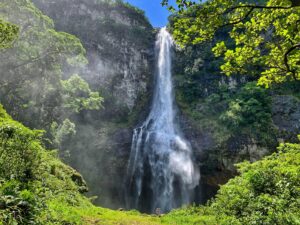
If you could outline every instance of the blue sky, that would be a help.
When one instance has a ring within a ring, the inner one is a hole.
[[[168,11],[166,7],[162,7],[160,3],[161,3],[161,0],[125,0],[125,2],[128,2],[133,5],[145,11],[147,16],[154,27],[162,27],[166,25],[167,23],[167,19],[170,14]],[[170,0],[170,4],[171,3],[175,2],[175,0]]]

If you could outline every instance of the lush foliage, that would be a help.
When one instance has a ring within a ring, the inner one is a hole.
[[[299,79],[299,8],[296,1],[208,1],[202,4],[195,4],[190,1],[176,1],[179,7],[178,14],[171,18],[171,24],[170,28],[178,43],[183,47],[180,54],[186,58],[176,64],[177,70],[177,99],[188,118],[192,118],[193,124],[206,131],[212,131],[216,142],[222,143],[233,135],[236,143],[246,135],[264,145],[274,139],[274,133],[271,116],[271,96],[288,92],[281,87],[279,93],[275,84],[290,81],[286,86],[292,90],[300,84],[294,81]],[[229,181],[226,185],[222,186],[215,199],[210,202],[206,207],[191,207],[180,210],[176,210],[163,218],[166,223],[191,224],[299,224],[299,174],[299,163],[300,144],[282,144],[279,148],[277,153],[253,164],[245,163],[238,165],[241,175]],[[216,66],[220,67],[221,72],[230,75],[247,74],[244,79],[234,76],[224,79],[216,78]],[[258,78],[258,83],[267,87],[273,86],[269,91],[256,86],[256,82],[248,82]],[[212,58],[208,48],[211,48],[217,58]],[[215,65],[215,71],[209,71],[209,64]],[[235,152],[239,146],[235,146],[230,153]],[[206,80],[211,86],[202,85]],[[224,34],[227,30],[228,35]]]
[[[179,15],[174,20],[174,28],[173,35],[180,45],[185,45],[191,43],[195,44],[211,40],[219,30],[227,26],[231,28],[229,34],[235,43],[234,47],[229,46],[223,41],[218,42],[213,50],[216,56],[223,56],[225,61],[221,68],[223,73],[227,75],[236,74],[244,74],[256,76],[260,76],[258,83],[267,87],[274,83],[281,83],[287,81],[300,79],[300,69],[299,64],[300,52],[299,22],[300,8],[297,1],[291,1],[287,0],[283,1],[272,0],[266,1],[242,1],[228,0],[224,1],[216,0],[211,0],[201,4],[191,4],[191,1],[178,1],[181,10]]]
[[[278,152],[257,162],[253,163],[245,162],[238,165],[241,175],[229,181],[226,185],[222,186],[214,200],[204,207],[192,207],[185,209],[176,210],[165,216],[162,221],[177,224],[259,224],[267,225],[280,224],[300,224],[300,207],[299,203],[300,197],[300,179],[299,175],[300,161],[300,144],[291,144],[287,143],[279,145]]]
[[[180,89],[177,92],[177,98],[183,111],[195,124],[194,126],[211,132],[217,145],[224,145],[233,138],[241,141],[241,145],[235,147],[235,151],[248,143],[257,143],[262,146],[266,146],[271,147],[274,143],[275,130],[272,124],[271,113],[271,98],[268,91],[263,88],[257,86],[255,82],[250,82],[243,86],[232,89],[227,85],[223,85],[213,93],[204,98],[200,98],[189,105]]]
[[[145,90],[146,80],[151,79],[149,58],[155,35],[152,27],[142,12],[124,2],[107,0],[91,1],[66,0],[60,1],[36,0],[14,0],[5,2],[0,12],[2,18],[19,25],[21,32],[18,41],[9,49],[0,55],[0,68],[1,72],[0,83],[0,101],[13,118],[32,128],[42,129],[46,130],[46,144],[48,148],[59,148],[59,157],[63,156],[63,160],[73,165],[85,175],[90,185],[91,192],[101,196],[96,201],[107,204],[113,197],[118,204],[122,200],[114,196],[111,186],[119,190],[117,182],[124,179],[117,171],[116,167],[126,163],[126,159],[116,160],[116,151],[108,149],[119,149],[119,142],[113,145],[112,140],[116,131],[125,125],[119,122],[127,119],[134,103],[140,101],[134,97]],[[133,126],[139,116],[137,112],[129,126]],[[98,92],[105,97],[105,104],[99,96]],[[89,59],[89,63],[85,65],[86,61],[85,56]],[[21,52],[20,44],[25,45]],[[71,47],[63,50],[64,45]],[[62,37],[54,40],[53,36]],[[53,21],[45,15],[52,16]],[[17,56],[22,52],[22,58]],[[31,59],[32,52],[36,53]],[[112,183],[112,176],[116,177]],[[98,107],[102,104],[106,107]],[[132,63],[135,61],[143,63]],[[58,32],[57,30],[68,32]],[[117,122],[107,122],[108,120]]]
[[[63,143],[69,140],[69,138],[70,138],[76,134],[76,125],[69,120],[70,119],[65,119],[61,125],[60,123],[60,125],[55,122],[52,123],[51,128],[50,130],[53,137],[53,141],[56,146],[58,147],[62,147]]]
[[[79,39],[72,35],[62,32],[57,32],[54,28],[53,21],[48,17],[42,14],[30,1],[21,0],[4,1],[0,8],[0,14],[7,20],[19,26],[21,31],[18,38],[10,48],[5,50],[0,56],[1,59],[0,66],[2,72],[0,79],[0,98],[1,102],[11,114],[15,118],[25,123],[31,127],[45,129],[50,137],[49,131],[53,123],[63,124],[63,121],[84,110],[91,110],[100,109],[103,100],[98,93],[92,91],[87,83],[78,75],[73,75],[78,71],[82,71],[87,62],[85,55],[85,51]]]
[[[0,225],[6,225],[39,224],[44,225],[79,224],[98,224],[100,221],[104,224],[116,224],[116,222],[124,224],[157,224],[158,220],[150,216],[142,216],[136,212],[124,212],[105,209],[95,207],[89,200],[80,194],[87,191],[86,185],[80,174],[70,167],[65,165],[58,159],[56,151],[46,151],[42,144],[42,132],[37,130],[31,130],[10,118],[0,105]]]
[[[237,133],[239,133],[243,127],[250,126],[252,130],[247,130],[250,134],[256,131],[257,133],[262,132],[268,133],[270,131],[271,117],[271,108],[270,104],[272,99],[268,96],[268,92],[262,88],[256,86],[256,82],[253,83],[248,83],[236,94],[234,98],[229,97],[228,102],[228,107],[225,112],[223,112],[219,119],[230,129]],[[209,96],[213,101],[217,101],[218,95]],[[211,98],[215,98],[214,100]],[[211,103],[214,104],[214,102]]]
[[[98,92],[92,92],[89,87],[89,86],[81,77],[77,75],[73,75],[70,79],[62,81],[63,93],[63,104],[65,108],[69,109],[74,112],[77,113],[85,109],[88,110],[100,109],[103,99],[100,97]]]
[[[159,217],[142,215],[134,211],[128,212],[114,211],[95,207],[82,193],[87,192],[87,186],[79,173],[59,160],[57,151],[46,150],[44,146],[44,131],[30,129],[17,122],[7,115],[4,109],[0,106],[0,225],[34,224],[155,224],[300,224],[300,176],[300,144],[281,144],[276,153],[252,164],[245,162],[238,165],[240,175],[223,185],[215,198],[205,206],[183,208]],[[246,135],[263,145],[273,133],[270,91],[257,86],[256,82],[229,80],[221,81],[215,77],[221,72],[215,68],[219,67],[227,75],[244,73],[255,76],[261,72],[258,83],[268,86],[272,83],[299,79],[299,10],[295,1],[262,1],[254,5],[253,1],[249,2],[211,0],[201,5],[195,5],[188,0],[178,1],[180,14],[172,19],[173,32],[180,44],[189,46],[182,50],[185,57],[176,65],[184,67],[176,76],[177,100],[184,112],[198,125],[210,127],[220,139],[215,142],[221,143],[231,137]],[[88,84],[78,75],[86,63],[85,51],[78,38],[66,33],[56,31],[51,19],[45,16],[28,0],[4,0],[0,7],[1,18],[6,20],[0,19],[0,42],[1,56],[0,99],[14,116],[32,127],[47,129],[47,144],[67,151],[71,147],[70,140],[78,134],[77,125],[82,126],[82,130],[73,145],[81,144],[76,150],[82,150],[84,140],[99,139],[98,133],[91,129],[86,133],[86,124],[81,124],[75,120],[88,110],[100,110],[103,101],[98,92],[92,91]],[[148,27],[142,12],[120,1],[115,1],[114,6],[124,12],[131,12]],[[113,21],[103,21],[103,27],[115,33],[128,28]],[[133,39],[142,33],[144,28],[139,29],[133,28],[124,33]],[[189,43],[197,44],[212,39],[217,33],[217,38],[206,46],[190,46]],[[210,87],[206,87],[204,74],[213,76]],[[113,167],[115,162],[105,157],[107,168]],[[212,54],[212,44],[215,55],[225,57],[216,59]],[[144,38],[151,41],[150,34]],[[20,26],[19,40],[15,38],[19,31]],[[228,41],[227,30],[232,41]],[[229,29],[221,28],[228,25]],[[293,82],[298,91],[297,83]],[[224,36],[226,41],[220,41]]]
[[[10,23],[5,22],[5,21],[0,18],[0,49],[6,48],[10,47],[13,41],[15,40],[19,30],[17,26]]]
[[[223,61],[215,58],[211,50],[212,43],[191,46],[190,45],[183,49],[177,51],[174,73],[175,73],[176,99],[184,113],[193,121],[194,126],[201,130],[211,131],[216,143],[223,145],[230,138],[240,139],[243,136],[263,145],[270,144],[273,140],[274,133],[271,116],[272,92],[256,85],[256,82],[250,82],[249,78],[243,79],[236,77],[223,78],[219,76],[220,72],[217,68]],[[225,33],[220,33],[218,38],[224,38]]]
[[[84,197],[79,193],[86,191],[86,186],[81,176],[75,171],[58,160],[55,151],[46,151],[41,144],[41,131],[32,131],[11,119],[1,107],[0,112],[0,162],[1,168],[11,168],[0,171],[0,224],[96,224],[101,221],[105,224],[113,224],[117,223],[128,224],[252,224],[299,224],[299,214],[300,182],[299,178],[300,154],[300,144],[281,144],[276,153],[260,161],[251,164],[247,162],[238,165],[241,175],[231,180],[226,185],[222,186],[215,199],[206,206],[179,209],[161,217],[143,216],[136,212],[121,212],[98,208],[94,206]]]

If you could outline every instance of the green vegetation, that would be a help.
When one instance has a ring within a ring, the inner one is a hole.
[[[233,47],[229,46],[222,40],[217,43],[213,49],[216,56],[221,56],[225,59],[221,69],[226,75],[239,74],[244,74],[256,76],[259,75],[258,83],[267,87],[274,83],[280,83],[293,80],[299,80],[300,76],[299,57],[300,59],[299,28],[299,19],[300,11],[299,2],[295,0],[291,0],[280,1],[276,0],[262,1],[251,1],[214,0],[208,1],[202,4],[193,4],[193,2],[188,0],[178,1],[180,8],[180,13],[178,17],[175,17],[173,35],[180,45],[186,45],[190,43],[196,44],[213,39],[220,29],[226,27],[230,27],[229,35],[235,44]],[[255,70],[250,69],[254,67],[259,68],[260,74]],[[165,0],[163,4],[168,4]]]
[[[248,82],[247,84],[238,88],[230,89],[228,85],[224,84],[211,94],[206,97],[202,97],[191,102],[185,99],[186,98],[185,91],[180,88],[177,89],[177,101],[180,105],[182,111],[192,122],[193,126],[197,129],[211,132],[213,138],[216,146],[219,148],[227,148],[226,143],[230,142],[233,137],[236,140],[247,137],[247,140],[243,140],[241,145],[246,144],[249,139],[261,146],[267,146],[270,148],[276,144],[274,139],[276,132],[276,130],[272,122],[271,105],[271,98],[268,90],[257,86],[255,82]],[[236,146],[236,148],[240,148],[243,146]]]
[[[209,202],[207,206],[199,207],[190,207],[173,211],[162,219],[163,222],[171,224],[226,224],[230,225],[241,224],[261,224],[265,225],[282,224],[300,224],[300,207],[299,203],[300,195],[300,178],[299,174],[300,162],[300,144],[291,144],[287,143],[279,145],[278,152],[259,161],[251,164],[248,162],[238,164],[240,175],[235,178],[230,180],[227,184],[222,186],[215,199]]]
[[[222,155],[222,149],[227,141],[239,143],[245,136],[260,145],[266,146],[271,153],[277,134],[272,121],[272,101],[275,96],[288,94],[298,96],[299,82],[299,31],[297,27],[299,19],[299,8],[295,1],[223,1],[213,0],[200,4],[185,0],[177,2],[179,9],[176,15],[170,19],[170,28],[176,40],[183,47],[178,51],[179,55],[176,65],[176,98],[179,103],[184,114],[191,120],[194,127],[211,133],[218,147],[216,159],[229,157]],[[189,207],[185,209],[176,210],[167,215],[163,220],[170,223],[187,224],[299,224],[299,150],[300,144],[281,144],[277,153],[253,164],[246,162],[238,165],[241,175],[231,180],[225,185],[221,187],[215,199],[210,202],[204,207]],[[233,145],[234,149],[225,150],[231,153],[239,149],[240,145]],[[233,76],[229,78],[217,78],[220,73]],[[265,89],[256,84],[270,88]],[[163,1],[164,5],[169,1]],[[247,76],[241,77],[241,73]]]
[[[225,145],[231,138],[238,139],[244,136],[262,146],[274,147],[275,130],[273,125],[271,115],[272,96],[280,92],[274,88],[268,89],[258,86],[256,81],[249,76],[240,77],[234,76],[229,78],[220,76],[219,66],[224,62],[221,58],[215,58],[212,51],[212,47],[218,40],[223,39],[230,45],[230,40],[226,34],[226,30],[222,30],[218,34],[214,42],[208,42],[203,44],[189,45],[184,48],[177,51],[175,66],[176,99],[183,113],[191,120],[193,125],[196,129],[205,130],[205,132],[211,132],[214,140],[219,148]],[[174,17],[171,21],[170,29],[173,30]],[[291,93],[297,93],[294,89]]]
[[[0,224],[7,225],[24,224],[39,224],[43,225],[50,224],[112,224],[156,224],[157,219],[150,216],[143,216],[136,212],[124,212],[105,209],[95,207],[88,199],[81,194],[87,191],[86,185],[82,177],[75,170],[64,164],[57,158],[57,151],[46,151],[43,146],[42,141],[42,136],[43,132],[36,130],[31,130],[10,118],[1,106],[0,109],[0,208]]]
[[[95,203],[111,207],[118,207],[123,199],[118,197],[121,191],[120,186],[123,181],[127,159],[124,154],[130,147],[130,138],[131,129],[141,117],[141,111],[145,109],[146,104],[142,103],[140,95],[144,94],[149,99],[146,87],[151,85],[151,76],[153,55],[151,51],[154,41],[155,34],[151,25],[145,18],[144,14],[124,2],[107,0],[92,1],[74,0],[51,1],[43,0],[33,0],[37,7],[45,14],[52,18],[57,29],[77,35],[86,50],[89,63],[83,70],[77,70],[69,75],[69,70],[62,71],[64,80],[69,79],[73,74],[77,74],[88,82],[92,92],[99,92],[104,99],[102,108],[90,110],[84,109],[77,113],[67,116],[72,109],[63,101],[58,113],[59,121],[51,122],[56,129],[49,136],[56,149],[59,145],[60,153],[64,160],[77,168],[85,177],[89,184],[91,193],[99,196]],[[65,118],[74,124],[76,133],[72,132],[61,137],[62,132],[70,129],[62,129]],[[141,105],[141,110],[137,113],[136,106]],[[126,135],[119,131],[127,129]],[[61,100],[65,99],[65,90]],[[77,106],[78,102],[72,101]],[[58,139],[62,142],[57,144]]]
[[[0,69],[0,101],[12,116],[11,118],[0,104],[0,225],[35,224],[39,225],[140,224],[203,224],[214,225],[257,224],[266,225],[281,224],[288,225],[300,224],[300,143],[281,143],[277,150],[272,147],[277,140],[276,129],[272,120],[272,102],[275,95],[292,95],[296,97],[288,104],[297,104],[299,97],[299,57],[299,3],[295,0],[243,1],[211,0],[201,4],[195,4],[187,0],[177,1],[179,12],[170,19],[170,28],[181,47],[175,65],[176,99],[183,113],[197,129],[211,131],[217,150],[236,151],[240,145],[228,150],[229,139],[239,141],[239,137],[246,137],[260,146],[267,147],[273,154],[253,163],[246,161],[237,165],[239,175],[221,187],[217,195],[204,206],[189,206],[158,216],[141,214],[135,211],[110,210],[94,206],[91,200],[83,195],[88,189],[85,181],[77,171],[63,163],[59,156],[66,157],[72,150],[76,153],[83,150],[84,142],[90,142],[92,147],[107,141],[121,128],[127,128],[136,121],[148,99],[141,95],[132,112],[119,108],[127,115],[118,120],[114,118],[102,123],[104,131],[98,141],[102,128],[90,125],[95,123],[91,110],[102,110],[103,99],[79,74],[87,63],[86,52],[78,38],[70,34],[56,31],[52,20],[35,7],[29,0],[3,0],[0,5]],[[99,0],[98,5],[117,9],[124,13],[131,13],[131,19],[143,25],[128,29],[128,25],[120,24],[112,20],[94,21],[101,24],[102,32],[118,37],[120,31],[137,46],[152,42],[152,32],[143,32],[151,27],[142,11],[118,0],[113,2]],[[115,173],[125,167],[125,160],[111,156],[97,160],[115,177],[121,175]],[[114,49],[108,46],[106,50],[102,49],[101,56],[124,60],[114,54]],[[114,99],[112,93],[106,93],[109,98],[108,107]],[[232,77],[222,79],[218,76],[222,72]],[[14,119],[22,121],[26,126],[43,130],[29,129]],[[207,164],[216,159],[208,156]],[[104,184],[112,177],[102,178]],[[79,21],[78,26],[88,27]],[[106,156],[104,151],[96,156]],[[115,150],[109,145],[107,151]],[[46,150],[50,148],[57,148],[60,150]]]
[[[100,109],[103,99],[100,97],[98,92],[92,92],[89,87],[89,86],[81,77],[77,75],[73,75],[70,79],[62,81],[63,93],[63,104],[65,108],[69,109],[74,112],[77,113],[85,109],[88,110],[96,110]]]
[[[46,130],[48,138],[51,138],[50,131],[52,124],[62,124],[67,119],[71,121],[73,120],[70,118],[84,110],[96,110],[100,109],[103,100],[98,93],[91,90],[87,82],[77,75],[75,71],[82,71],[83,66],[87,65],[87,60],[85,57],[85,51],[79,39],[74,36],[67,33],[56,31],[52,20],[35,7],[31,1],[21,0],[9,0],[2,3],[0,10],[1,16],[5,17],[6,20],[18,25],[21,31],[19,37],[9,49],[2,53],[0,66],[2,73],[0,80],[0,101],[10,113],[13,117],[23,122],[32,128],[37,128]],[[13,29],[17,31],[17,27],[13,26]],[[49,143],[57,141],[52,139]]]
[[[169,29],[173,34],[177,42],[181,47],[176,50],[175,75],[176,99],[184,116],[195,131],[209,143],[199,147],[205,149],[206,154],[205,161],[201,162],[202,170],[211,173],[211,168],[233,171],[233,164],[242,160],[256,160],[264,155],[272,152],[279,139],[292,140],[296,133],[290,134],[287,128],[282,128],[280,122],[274,120],[274,115],[278,115],[278,108],[274,104],[279,96],[290,95],[298,97],[299,87],[299,81],[294,79],[285,69],[281,70],[281,74],[274,72],[267,76],[269,80],[265,81],[264,72],[272,68],[267,64],[267,59],[284,69],[284,60],[281,56],[272,54],[269,46],[273,50],[278,47],[284,52],[289,44],[296,43],[298,39],[297,30],[292,23],[287,22],[289,15],[298,15],[299,7],[293,6],[288,9],[265,9],[266,5],[270,5],[291,4],[287,2],[255,1],[206,1],[205,3],[193,4],[188,1],[178,1],[179,9],[170,19]],[[246,12],[250,9],[251,13],[244,19],[235,24],[226,24],[241,16],[239,10]],[[263,19],[257,20],[263,15],[280,23],[283,27],[275,27]],[[228,69],[227,76],[219,76],[225,72],[224,65],[229,65],[227,55],[234,54],[230,60],[232,68]],[[279,35],[285,28],[290,35],[290,39]],[[282,100],[280,104],[288,111],[293,108]],[[298,48],[292,51],[288,61],[295,56],[299,53]],[[295,62],[295,73],[298,73],[297,62]],[[254,58],[252,50],[259,53]],[[258,38],[259,46],[255,45],[256,37]],[[225,55],[217,54],[224,50]],[[289,120],[288,114],[283,120]],[[282,43],[284,48],[279,47]],[[279,43],[279,46],[273,47]],[[290,41],[291,43],[283,44]]]
[[[80,195],[87,190],[84,180],[76,171],[60,162],[55,151],[46,151],[42,145],[42,132],[30,130],[19,123],[11,119],[1,107],[0,112],[0,163],[1,167],[0,174],[0,224],[115,224],[241,224],[299,224],[299,217],[300,179],[299,175],[300,157],[300,144],[281,144],[276,153],[262,160],[252,164],[245,162],[238,165],[241,175],[229,181],[226,185],[222,186],[215,199],[209,202],[207,206],[191,207],[175,210],[168,214],[161,217],[146,216],[133,211],[129,212],[116,211],[95,207],[87,198]]]
[[[235,94],[233,96],[229,96],[226,100],[227,95],[221,97],[216,94],[214,94],[208,97],[208,101],[210,101],[211,105],[218,104],[218,99],[223,98],[227,103],[228,108],[222,113],[219,119],[229,130],[236,134],[241,134],[242,129],[247,128],[245,133],[254,134],[263,134],[267,135],[270,131],[271,127],[271,99],[267,91],[262,88],[258,87],[255,82],[253,83],[249,82],[244,86]],[[254,137],[259,140],[263,139],[262,135],[260,137]]]
[[[12,43],[16,38],[19,31],[19,29],[17,26],[10,23],[8,23],[0,18],[0,49],[2,49],[6,48],[11,47]]]

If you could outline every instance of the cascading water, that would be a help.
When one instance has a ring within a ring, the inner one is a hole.
[[[173,93],[171,71],[171,50],[173,45],[173,41],[171,36],[165,28],[162,28],[157,37],[156,45],[157,61],[156,84],[151,111],[148,117],[141,127],[136,128],[134,131],[130,156],[127,174],[126,193],[126,203],[128,208],[133,208],[148,212],[154,212],[157,208],[164,212],[191,202],[192,193],[194,188],[198,185],[200,177],[199,171],[193,162],[190,144],[183,138],[179,129],[175,122],[174,98]]]

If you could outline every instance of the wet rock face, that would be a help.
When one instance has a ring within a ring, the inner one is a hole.
[[[191,143],[194,154],[195,157],[198,162],[202,163],[206,161],[208,156],[208,151],[216,147],[216,144],[212,135],[211,130],[206,129],[200,130],[202,129],[197,129],[193,124],[193,123],[187,116],[183,115],[182,114],[180,118],[180,122],[182,129],[182,130],[186,137],[189,141]]]
[[[118,146],[115,149],[115,153],[116,157],[124,158],[128,158],[130,152],[132,136],[132,129],[127,128],[121,129],[120,129],[115,132],[112,138],[114,143]]]
[[[232,177],[236,175],[236,169],[235,164],[246,160],[253,162],[259,160],[276,149],[277,143],[279,141],[293,141],[300,132],[300,101],[297,97],[290,95],[272,96],[272,117],[273,125],[276,130],[274,138],[274,146],[269,146],[263,145],[256,140],[246,135],[237,135],[224,139],[221,143],[216,141],[213,128],[208,127],[198,126],[190,118],[183,114],[181,115],[180,120],[182,124],[183,130],[192,145],[196,161],[201,169],[201,180],[200,189],[204,195],[199,198],[202,202],[208,199],[214,195],[220,184],[224,184]]]
[[[251,139],[247,136],[235,136],[226,140],[219,144],[214,135],[214,130],[208,127],[203,128],[195,127],[195,124],[187,117],[181,114],[181,120],[183,131],[191,144],[194,152],[195,160],[199,167],[201,172],[201,180],[195,198],[195,202],[204,203],[215,195],[220,185],[224,184],[231,178],[237,174],[235,164],[247,160],[253,162],[262,158],[270,153],[269,149],[258,144],[256,140]]]
[[[114,1],[84,0],[55,0],[51,1],[41,0],[32,0],[43,12],[54,20],[56,29],[73,34],[79,38],[87,51],[87,57],[89,61],[88,67],[83,71],[79,71],[81,75],[85,78],[94,89],[99,89],[106,99],[114,102],[106,106],[107,110],[114,108],[123,108],[128,110],[132,110],[140,94],[146,92],[148,83],[152,75],[153,47],[155,37],[152,27],[145,17],[136,9],[123,3],[114,3]]]
[[[300,132],[300,100],[293,96],[288,95],[284,95],[282,96],[275,96],[273,99],[272,109],[273,119],[274,124],[278,129],[283,131],[295,133]]]

